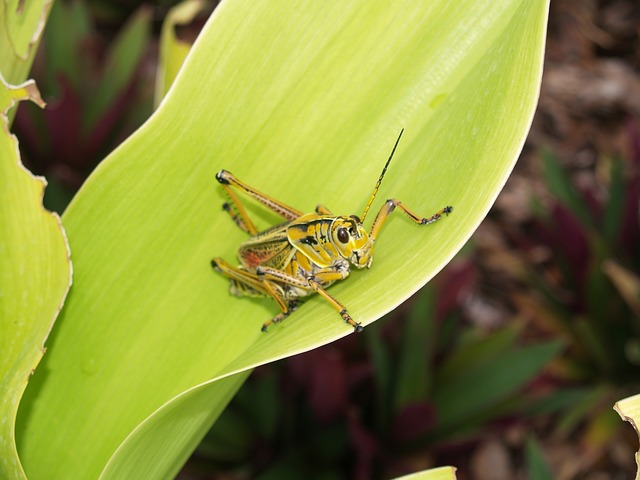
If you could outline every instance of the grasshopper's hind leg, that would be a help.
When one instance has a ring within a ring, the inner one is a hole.
[[[298,304],[297,300],[285,300],[282,288],[275,283],[255,274],[237,267],[233,267],[221,258],[214,258],[211,262],[213,268],[229,278],[232,283],[232,293],[237,295],[252,296],[268,296],[274,299],[278,304],[282,311],[272,319],[264,323],[261,331],[266,332],[269,325],[282,321],[296,309]]]
[[[230,200],[230,202],[225,202],[222,206],[224,211],[228,213],[239,228],[251,235],[255,235],[257,233],[257,229],[255,225],[248,215],[242,204],[234,192],[229,186],[229,184],[223,182],[220,177],[217,176],[218,180],[222,185],[226,193]]]
[[[255,225],[251,221],[248,217],[244,217],[237,208],[234,200],[231,196],[231,202],[225,202],[222,206],[223,210],[227,212],[231,217],[235,224],[242,230],[247,233],[252,234],[256,229]]]
[[[256,226],[249,217],[244,207],[234,192],[233,188],[237,189],[260,203],[277,214],[281,216],[286,220],[294,220],[303,215],[303,212],[293,208],[253,188],[237,179],[234,175],[225,170],[221,170],[216,175],[217,181],[221,184],[232,202],[224,204],[223,207],[232,217],[234,221],[238,226],[249,234],[254,235],[258,233]]]
[[[257,267],[258,275],[268,280],[272,280],[303,289],[311,289],[327,300],[340,315],[345,322],[353,327],[356,332],[360,332],[364,329],[361,324],[354,321],[343,304],[332,296],[324,289],[322,285],[344,279],[348,275],[348,271],[339,271],[329,268],[323,271],[316,272],[313,278],[304,279],[292,276],[284,272],[268,267]]]
[[[267,332],[268,327],[272,324],[278,323],[286,318],[298,308],[298,300],[292,300],[294,301],[289,301],[287,305],[288,309],[280,313],[270,320],[264,323],[261,329],[262,332]]]

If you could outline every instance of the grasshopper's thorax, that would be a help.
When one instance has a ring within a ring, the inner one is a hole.
[[[324,268],[335,265],[337,262],[346,260],[358,268],[369,267],[372,261],[373,243],[357,217],[353,216],[340,216],[309,214],[301,217],[287,226],[287,234],[290,244],[317,265]]]

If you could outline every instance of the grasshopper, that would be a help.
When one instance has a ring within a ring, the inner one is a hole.
[[[383,179],[403,133],[404,128],[398,137],[361,217],[334,215],[325,205],[318,205],[313,213],[306,214],[250,187],[225,170],[219,171],[215,176],[232,202],[222,204],[238,227],[251,236],[237,249],[241,266],[235,267],[220,258],[214,258],[211,262],[213,268],[230,279],[230,293],[237,296],[270,297],[276,301],[281,310],[279,314],[263,324],[262,331],[266,332],[270,325],[281,321],[297,309],[301,299],[316,293],[324,298],[357,333],[363,330],[362,325],[352,319],[346,307],[325,290],[336,281],[345,279],[350,274],[350,264],[359,269],[371,267],[375,242],[388,216],[397,208],[403,212],[417,225],[428,225],[451,213],[454,208],[447,206],[428,218],[418,216],[396,199],[388,199],[378,213],[368,233],[362,226]],[[235,188],[284,218],[284,222],[262,231],[258,230],[236,195]]]

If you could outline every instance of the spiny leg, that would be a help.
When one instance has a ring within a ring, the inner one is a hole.
[[[216,174],[216,178],[220,184],[224,187],[238,210],[238,212],[247,226],[251,225],[253,228],[252,234],[258,233],[240,202],[233,192],[231,187],[235,187],[248,196],[252,198],[287,220],[293,220],[303,215],[303,212],[293,208],[253,188],[237,179],[234,175],[225,170],[221,170]]]
[[[211,262],[212,267],[234,281],[244,284],[253,290],[274,298],[284,312],[287,308],[286,302],[282,293],[270,282],[264,281],[266,280],[256,274],[240,268],[234,267],[221,258],[213,258]]]
[[[364,327],[359,323],[354,321],[343,304],[333,297],[316,282],[310,279],[309,284],[315,291],[329,302],[338,312],[341,316],[343,320],[354,328],[355,332],[362,332]]]
[[[245,217],[241,212],[238,207],[237,199],[234,200],[234,198],[230,196],[231,203],[225,202],[222,206],[223,210],[227,212],[231,217],[235,224],[241,229],[247,233],[251,235],[255,234],[257,230],[255,226],[248,217],[245,211]]]
[[[270,320],[264,323],[261,329],[262,332],[267,332],[268,327],[272,324],[278,323],[286,318],[298,308],[298,302],[299,301],[296,300],[288,302],[288,310],[280,313]]]
[[[248,215],[244,207],[235,193],[231,188],[229,183],[220,176],[223,170],[216,175],[216,179],[220,182],[227,195],[231,201],[231,203],[223,203],[223,209],[228,212],[236,224],[243,230],[251,235],[255,235],[257,233],[257,229],[255,225]]]
[[[250,289],[271,297],[277,302],[282,312],[272,319],[264,323],[261,331],[266,332],[268,326],[272,323],[276,323],[281,321],[293,312],[297,307],[297,301],[286,301],[283,295],[282,290],[273,283],[256,274],[232,266],[220,258],[214,258],[211,262],[213,268],[226,276],[231,280],[246,286]]]
[[[267,279],[273,280],[303,289],[312,289],[330,303],[338,312],[344,321],[353,327],[356,332],[360,332],[364,329],[361,324],[354,321],[343,304],[329,294],[321,285],[322,282],[331,282],[346,278],[348,271],[338,271],[334,269],[327,269],[316,273],[313,278],[304,279],[292,276],[282,271],[266,267],[258,267],[257,271],[258,275],[263,276]]]
[[[421,225],[427,225],[435,222],[440,219],[443,215],[448,215],[453,211],[453,207],[447,206],[437,212],[430,217],[426,218],[419,216],[405,206],[399,201],[395,199],[388,199],[385,203],[377,215],[373,223],[369,236],[373,240],[375,240],[386,220],[389,215],[397,208],[401,210],[414,222]]]

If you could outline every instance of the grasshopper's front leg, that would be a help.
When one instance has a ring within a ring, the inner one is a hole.
[[[383,206],[377,215],[373,223],[369,236],[371,240],[375,240],[386,220],[389,215],[397,208],[403,211],[411,220],[420,225],[427,225],[435,222],[440,219],[443,215],[448,215],[453,211],[453,207],[447,206],[437,212],[430,217],[426,218],[419,216],[406,207],[399,201],[395,199],[388,199]]]

